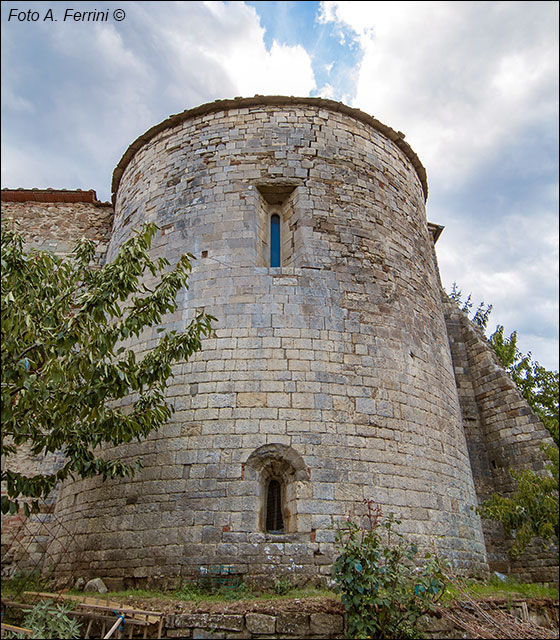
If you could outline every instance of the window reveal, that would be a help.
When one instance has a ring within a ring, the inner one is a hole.
[[[298,182],[274,181],[256,185],[256,214],[257,266],[261,266],[277,268],[295,266],[295,252],[298,245],[298,226],[299,212],[296,213],[295,206],[298,190],[296,189]]]

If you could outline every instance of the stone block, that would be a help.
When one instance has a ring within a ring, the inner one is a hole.
[[[256,407],[267,407],[267,394],[263,392],[243,392],[241,393],[237,393],[237,407],[247,407],[251,408]]]
[[[310,616],[310,633],[325,638],[341,638],[344,626],[344,620],[343,615],[319,613],[312,613]]]
[[[256,613],[247,613],[245,616],[245,622],[247,629],[251,634],[262,635],[274,634],[276,629],[276,617],[271,615]]]
[[[358,397],[355,401],[356,405],[356,411],[367,414],[374,415],[376,414],[376,403],[374,399],[370,398],[362,398]]]
[[[192,636],[193,640],[220,640],[226,638],[226,632],[209,631],[204,629],[199,629],[197,628],[192,630]]]
[[[108,591],[119,591],[124,589],[124,579],[120,578],[104,577],[103,581],[106,586]]]
[[[289,636],[294,636],[299,638],[303,638],[307,636],[309,632],[309,615],[304,613],[279,613],[277,617],[276,626],[276,633],[280,636],[288,635]]]
[[[244,620],[242,615],[224,614],[196,613],[191,614],[175,614],[174,626],[181,629],[186,628],[226,631],[242,631],[244,628]]]
[[[105,593],[108,591],[107,587],[104,582],[101,578],[96,578],[91,580],[90,580],[85,584],[84,588],[84,592],[92,592]]]

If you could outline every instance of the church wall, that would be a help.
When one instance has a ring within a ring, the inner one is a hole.
[[[115,579],[147,580],[183,575],[201,565],[231,564],[236,572],[271,578],[286,573],[302,580],[330,573],[336,522],[362,507],[363,498],[371,498],[402,519],[402,529],[425,547],[434,542],[458,567],[484,567],[485,553],[480,522],[472,508],[476,502],[424,206],[424,187],[409,157],[386,134],[345,113],[308,104],[266,105],[212,111],[189,117],[137,146],[122,174],[115,202],[115,224],[107,258],[146,220],[161,227],[152,252],[174,261],[187,250],[196,256],[188,290],[181,295],[179,309],[165,324],[180,330],[199,308],[216,316],[215,333],[189,363],[177,365],[169,393],[177,410],[172,421],[144,443],[119,447],[107,453],[130,461],[140,453],[145,467],[133,480],[122,482],[79,481],[63,487],[56,512],[68,522],[73,537],[59,540],[60,557],[53,552],[59,574],[106,576]],[[263,267],[263,196],[272,190],[290,192],[290,202],[278,208],[289,221],[282,230],[294,238],[290,267]],[[263,530],[264,483],[273,476],[284,482],[286,532],[277,535]],[[154,345],[157,335],[149,333],[133,346],[140,352]]]

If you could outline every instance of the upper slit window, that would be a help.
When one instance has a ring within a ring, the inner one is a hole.
[[[267,489],[266,516],[266,531],[270,533],[284,533],[284,527],[282,511],[282,506],[281,485],[279,481],[272,479],[269,483]]]
[[[276,214],[273,214],[270,219],[270,267],[280,267],[280,216]]]

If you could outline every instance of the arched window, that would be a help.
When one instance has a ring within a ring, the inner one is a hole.
[[[270,267],[281,267],[280,260],[281,260],[280,251],[281,240],[280,235],[280,216],[277,214],[273,214],[270,219]]]
[[[248,457],[242,472],[244,479],[251,494],[259,496],[259,508],[254,522],[256,530],[271,536],[301,532],[300,517],[298,509],[299,499],[311,499],[311,489],[306,464],[301,455],[294,448],[278,443],[269,443],[258,448]],[[306,530],[310,529],[305,521]]]
[[[266,531],[269,533],[284,533],[284,526],[282,508],[282,487],[280,482],[275,479],[271,479],[268,484],[266,499]]]

